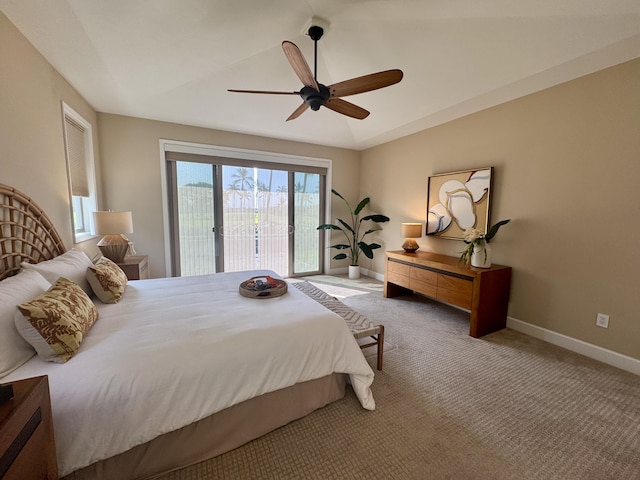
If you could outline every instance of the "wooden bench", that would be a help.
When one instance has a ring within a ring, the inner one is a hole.
[[[371,320],[352,309],[334,297],[328,294],[307,281],[295,281],[289,283],[344,319],[355,339],[358,340],[369,337],[372,340],[367,343],[358,342],[362,349],[377,345],[377,369],[382,371],[383,359],[384,335],[384,326],[374,324]]]

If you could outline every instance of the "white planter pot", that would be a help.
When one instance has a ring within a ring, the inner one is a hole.
[[[486,243],[481,246],[475,245],[472,253],[471,260],[471,266],[479,268],[490,268],[492,264],[491,251],[491,246]]]
[[[356,279],[360,278],[360,266],[354,266],[350,265],[349,268],[349,279]]]

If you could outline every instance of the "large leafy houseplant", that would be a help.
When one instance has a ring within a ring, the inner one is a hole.
[[[365,243],[364,238],[371,233],[380,230],[380,227],[371,228],[361,233],[363,222],[371,221],[375,223],[381,223],[389,221],[389,217],[379,214],[366,215],[361,217],[359,216],[365,206],[369,204],[371,198],[367,197],[360,201],[354,210],[347,200],[335,190],[332,189],[332,193],[344,201],[350,212],[350,219],[346,221],[340,218],[337,219],[340,225],[332,224],[323,224],[317,227],[318,230],[334,230],[341,231],[347,240],[347,243],[339,243],[328,247],[340,250],[348,250],[350,253],[340,252],[332,258],[338,260],[349,258],[351,266],[359,266],[359,258],[361,251],[369,259],[373,258],[375,249],[381,248],[381,245],[374,243]]]

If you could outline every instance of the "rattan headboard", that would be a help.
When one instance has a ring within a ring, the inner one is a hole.
[[[45,213],[27,196],[14,188],[0,184],[0,280],[13,275],[19,272],[21,262],[37,263],[53,258],[67,251],[57,231]]]

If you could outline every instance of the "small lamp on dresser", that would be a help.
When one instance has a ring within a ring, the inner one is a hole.
[[[129,248],[129,241],[124,234],[133,233],[133,227],[131,211],[123,211],[119,212],[111,211],[98,211],[93,213],[95,234],[104,235],[97,245],[104,256],[116,263],[122,262]]]
[[[408,253],[412,253],[416,252],[420,248],[415,239],[416,238],[420,238],[422,235],[422,223],[401,223],[402,231],[402,236],[406,239],[401,247]]]

